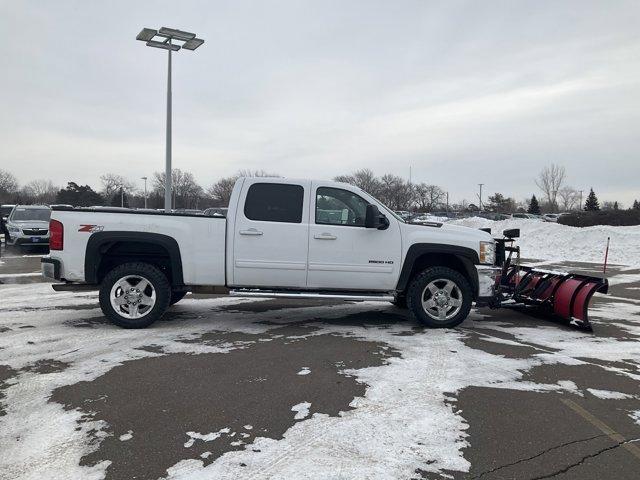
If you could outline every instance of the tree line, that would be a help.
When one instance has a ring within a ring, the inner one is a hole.
[[[413,183],[399,176],[389,173],[379,176],[367,168],[334,177],[335,181],[348,183],[356,186],[377,198],[391,209],[420,212],[451,211],[474,211],[483,210],[497,213],[526,212],[537,214],[549,212],[570,211],[578,209],[593,210],[615,210],[623,208],[617,201],[606,201],[600,204],[592,187],[582,203],[580,191],[566,184],[566,172],[563,166],[551,165],[544,168],[535,179],[535,184],[542,194],[540,199],[535,195],[520,201],[498,192],[488,196],[486,201],[477,197],[473,202],[465,201],[449,204],[447,192],[440,186],[423,182]],[[76,206],[121,206],[139,208],[145,207],[145,192],[139,182],[135,183],[120,174],[106,173],[100,177],[100,187],[95,191],[91,186],[69,181],[65,187],[56,186],[49,180],[34,180],[20,186],[14,174],[0,169],[0,203],[43,204],[68,204]],[[228,205],[235,181],[241,176],[256,177],[279,177],[279,174],[260,170],[240,170],[236,174],[222,178],[205,188],[200,185],[192,173],[175,168],[172,174],[172,204],[174,208],[199,209]],[[164,207],[165,172],[156,172],[148,179],[146,201],[147,208],[159,209]],[[635,200],[631,209],[640,209],[640,201]]]

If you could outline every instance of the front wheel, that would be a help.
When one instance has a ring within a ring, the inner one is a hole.
[[[407,303],[410,311],[416,320],[430,327],[437,328],[450,328],[459,325],[468,315],[471,308],[472,298],[472,290],[467,279],[457,271],[446,267],[430,267],[419,274],[412,280],[407,293]]]
[[[168,308],[171,297],[171,289],[167,278],[156,266],[146,263],[126,263],[118,266],[107,273],[101,284],[99,295],[99,300],[102,311],[114,324],[124,328],[145,328],[160,318]]]

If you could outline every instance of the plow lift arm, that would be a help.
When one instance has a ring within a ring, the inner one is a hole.
[[[589,303],[595,292],[608,293],[608,280],[604,278],[564,272],[538,269],[520,264],[520,247],[515,245],[515,239],[519,237],[519,228],[503,231],[504,238],[496,239],[496,264],[501,267],[501,272],[496,279],[494,308],[504,307],[529,309],[540,315],[563,320],[574,326],[592,332],[588,314]]]

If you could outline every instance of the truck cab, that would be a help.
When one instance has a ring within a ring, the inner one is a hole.
[[[226,218],[147,212],[80,209],[53,209],[51,255],[43,260],[44,274],[65,281],[60,290],[79,286],[100,288],[102,309],[114,322],[126,327],[146,326],[159,317],[174,299],[188,291],[224,291],[237,296],[252,296],[392,301],[400,306],[406,305],[417,319],[430,326],[447,327],[456,325],[466,318],[473,301],[480,304],[491,297],[498,269],[495,265],[495,243],[488,232],[436,222],[409,224],[369,194],[351,185],[328,181],[257,177],[239,179],[233,190]],[[62,242],[53,236],[62,235]]]

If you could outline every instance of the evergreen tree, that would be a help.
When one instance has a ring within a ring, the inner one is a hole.
[[[591,188],[589,193],[586,199],[584,209],[586,211],[599,211],[600,207],[599,202],[596,195],[593,190],[593,188]]]
[[[619,210],[619,205],[617,201],[614,201],[613,209],[615,210]]]
[[[68,182],[67,187],[59,191],[56,197],[56,203],[67,204],[75,206],[86,206],[103,205],[103,198],[88,185],[79,185],[74,182]]]
[[[632,208],[636,210],[640,210],[640,202],[638,200],[634,200],[633,206]]]
[[[540,215],[540,207],[537,199],[534,193],[531,198],[527,212],[528,213],[536,215]]]

